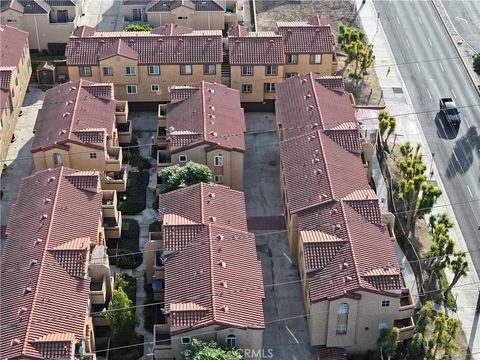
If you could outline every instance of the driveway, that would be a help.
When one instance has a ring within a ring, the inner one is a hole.
[[[255,232],[258,258],[261,262],[265,289],[264,311],[266,327],[263,338],[263,349],[265,358],[270,357],[277,360],[314,360],[314,353],[309,341],[307,323],[306,324],[303,296],[297,266],[288,256],[290,252],[285,228],[280,187],[279,158],[279,149],[276,131],[275,118],[273,113],[252,113],[245,113],[247,130],[246,135],[246,146],[244,170],[244,188],[249,230]]]
[[[97,31],[121,31],[126,24],[123,23],[123,19],[120,14],[120,8],[122,1],[120,0],[84,0],[82,6],[82,12],[83,16],[81,16],[78,22],[79,26],[85,25],[88,26],[95,27]]]
[[[3,226],[7,224],[11,207],[16,200],[22,179],[34,173],[34,167],[32,155],[30,151],[33,138],[33,130],[38,111],[42,106],[45,93],[38,86],[30,84],[29,86],[30,92],[26,94],[25,100],[22,108],[23,114],[18,120],[15,131],[15,136],[16,140],[10,145],[7,157],[7,162],[8,167],[4,170],[0,179],[1,187],[3,194],[1,205],[0,223]]]

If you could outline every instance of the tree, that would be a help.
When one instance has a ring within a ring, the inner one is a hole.
[[[176,165],[163,169],[160,174],[163,182],[161,188],[161,192],[164,193],[202,182],[208,183],[212,182],[212,173],[208,166],[189,161],[186,165],[182,166]]]
[[[399,338],[399,329],[395,327],[387,329],[381,329],[379,337],[377,341],[377,345],[379,349],[381,359],[384,360],[384,355],[389,360],[395,355],[398,346]]]
[[[417,144],[415,150],[408,141],[400,147],[400,152],[402,157],[397,163],[397,167],[402,177],[399,184],[399,193],[405,202],[406,226],[407,235],[414,234],[416,221],[418,218],[422,218],[431,211],[436,201],[441,194],[441,190],[433,184],[427,182],[426,167],[423,163],[423,156],[420,152],[421,145]]]
[[[473,64],[474,70],[479,76],[480,74],[480,53],[477,53],[477,54],[473,56]]]
[[[182,359],[185,360],[242,360],[244,357],[237,349],[229,347],[226,345],[220,345],[214,341],[206,342],[197,339],[193,339],[192,344],[189,348],[185,349],[182,353]]]
[[[137,322],[134,310],[132,307],[132,302],[128,297],[122,287],[119,287],[113,291],[112,298],[109,305],[108,310],[105,315],[105,319],[112,330],[113,335],[113,339],[116,344],[122,344],[129,343],[129,340],[136,337],[135,328],[137,326]]]
[[[152,30],[153,28],[154,27],[150,24],[129,24],[131,25],[127,25],[124,29],[124,31],[130,32],[143,31],[148,32]]]
[[[389,111],[383,110],[381,111],[380,111],[378,116],[379,124],[379,129],[382,141],[385,149],[388,151],[388,142],[389,138],[394,131],[395,131],[396,125],[396,119],[394,116],[390,116],[388,112]],[[386,138],[383,137],[386,132]]]
[[[444,293],[448,293],[454,287],[461,277],[466,276],[467,272],[468,264],[466,258],[466,253],[463,251],[455,251],[453,255],[454,255],[450,263],[450,270],[454,273],[454,277],[449,285],[447,289],[445,289]]]

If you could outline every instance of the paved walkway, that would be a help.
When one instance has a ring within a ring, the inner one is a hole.
[[[391,114],[414,114],[410,115],[397,116],[397,134],[401,135],[397,141],[401,142],[422,143],[426,162],[430,165],[431,155],[427,143],[413,108],[412,103],[397,66],[392,65],[390,72],[385,71],[384,67],[380,67],[377,73],[381,87],[383,91],[386,105]],[[480,359],[476,352],[480,353],[480,338],[475,335],[479,329],[478,314],[474,314],[478,295],[478,276],[474,270],[465,277],[461,279],[453,289],[453,293],[457,299],[458,311],[455,315],[462,321],[462,327],[473,354],[472,359]],[[397,64],[382,27],[381,20],[378,24],[377,12],[372,1],[368,1],[362,7],[359,14],[364,29],[369,39],[373,39],[374,50],[377,64]],[[437,203],[438,207],[434,209],[433,213],[447,212],[455,222],[455,216],[441,179],[438,175],[433,177],[443,192]],[[451,232],[452,237],[456,240],[458,248],[466,251],[466,246],[460,229],[456,225]],[[393,87],[402,88],[403,94],[393,94]],[[470,256],[468,256],[469,268],[474,269]],[[433,163],[434,174],[439,174],[434,163]],[[451,280],[452,274],[447,271],[447,277]]]

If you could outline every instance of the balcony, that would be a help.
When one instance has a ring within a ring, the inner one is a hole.
[[[90,297],[91,303],[96,305],[105,304],[105,303],[107,299],[106,282],[105,277],[101,280],[103,281],[96,282],[92,280],[90,284]]]
[[[102,182],[101,186],[103,190],[125,192],[127,183],[128,175],[128,171],[126,167],[124,167],[118,172],[107,172],[103,178],[102,176]]]
[[[91,310],[92,322],[95,327],[99,326],[102,327],[107,327],[108,329],[108,324],[104,316],[105,313],[107,309],[105,304],[92,304]],[[96,329],[95,330],[95,335],[97,339],[98,335]]]
[[[403,315],[408,316],[412,316],[414,315],[415,305],[409,289],[405,287],[402,291],[400,299],[400,304],[399,311],[401,311]]]
[[[166,128],[161,126],[159,126],[157,132],[157,146],[166,149],[168,144],[167,145],[166,134]]]
[[[102,214],[104,218],[117,218],[118,216],[117,205],[117,192],[112,190],[104,190],[103,192],[102,203]]]
[[[107,240],[110,238],[120,238],[121,236],[122,220],[122,216],[120,211],[116,211],[116,216],[110,217],[104,217],[103,222],[104,227]]]
[[[163,279],[154,279],[152,283],[153,296],[153,300],[156,302],[164,302],[165,298],[165,283]]]
[[[159,122],[158,126],[161,127],[166,127],[166,120],[167,104],[160,104],[158,108],[158,114]]]
[[[410,318],[398,319],[400,320],[394,320],[394,327],[398,328],[400,333],[400,341],[403,341],[408,339],[412,337],[414,332],[415,325],[412,317],[408,317]]]
[[[157,150],[157,166],[159,170],[165,167],[172,166],[171,157],[170,151],[166,150]]]
[[[151,284],[154,279],[164,279],[163,264],[157,260],[157,252],[163,250],[162,232],[149,232],[149,241],[145,242],[143,255],[146,275],[147,284]],[[160,266],[156,265],[160,264]]]
[[[115,113],[116,123],[118,124],[122,124],[127,123],[128,119],[128,113],[129,111],[128,106],[128,102],[126,101],[118,101],[117,99]]]
[[[108,171],[121,171],[122,167],[122,148],[120,147],[114,147],[107,149],[107,154],[105,162],[105,170]]]
[[[127,144],[131,143],[132,137],[132,128],[131,121],[128,121],[124,123],[117,123],[118,139],[121,144]]]
[[[167,324],[155,324],[154,327],[154,341],[155,341],[153,350],[155,359],[174,359],[174,353],[171,344],[170,326]]]

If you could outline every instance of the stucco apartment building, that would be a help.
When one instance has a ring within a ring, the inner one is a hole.
[[[66,52],[69,78],[73,80],[83,78],[91,81],[115,83],[117,98],[131,102],[153,103],[169,101],[168,87],[176,85],[187,85],[201,81],[221,83],[239,91],[241,102],[261,103],[276,99],[276,85],[286,77],[311,71],[324,75],[332,75],[336,70],[337,62],[335,50],[334,36],[331,28],[321,16],[313,16],[306,21],[278,23],[277,32],[251,32],[245,27],[238,25],[232,27],[229,31],[228,38],[223,40],[221,30],[209,30],[201,31],[174,24],[166,24],[149,32],[96,32],[94,28],[83,27],[76,29],[69,41]]]
[[[155,27],[173,23],[191,28],[197,30],[222,30],[243,21],[243,0],[235,1],[227,0],[140,0],[122,0],[121,14],[126,22],[141,23],[148,23]]]
[[[42,50],[50,50],[50,52],[61,52],[62,47],[58,48],[58,44],[66,44],[70,35],[74,29],[74,23],[76,16],[76,6],[74,0],[1,0],[0,17],[0,23],[10,25],[16,27],[29,33],[29,42],[31,49]],[[55,55],[63,55],[59,53]]]
[[[241,107],[239,92],[223,85],[214,83],[201,82],[187,86],[175,86],[170,89],[171,103],[167,105],[159,105],[159,129],[157,147],[157,162],[159,171],[165,167],[179,164],[183,165],[190,161],[207,165],[211,169],[214,183],[223,184],[237,190],[243,190],[243,170],[245,146],[244,132],[246,131],[244,113]]]
[[[165,301],[165,323],[154,325],[154,358],[165,360],[179,359],[182,351],[196,338],[206,341],[213,340],[243,349],[256,350],[256,355],[261,353],[264,326],[263,305],[264,294],[261,265],[257,258],[255,246],[255,236],[247,231],[245,203],[243,193],[221,185],[201,183],[161,195],[159,200],[161,233],[151,233],[151,239],[145,246],[144,259],[146,266],[147,282],[152,282],[155,301]]]
[[[394,251],[393,214],[381,214],[376,193],[370,188],[368,180],[368,161],[372,147],[362,142],[350,97],[343,89],[342,78],[322,78],[311,73],[290,78],[278,86],[278,96],[276,104],[276,114],[280,137],[281,181],[289,237],[292,254],[297,258],[304,294],[311,344],[315,346],[344,348],[348,353],[361,352],[375,349],[380,329],[395,327],[400,328],[400,340],[407,339],[413,335],[414,323],[412,318],[415,308],[409,289],[403,288],[400,270]]]
[[[105,319],[99,315],[91,315],[91,311],[100,311],[106,307],[111,296],[113,283],[105,244],[109,234],[103,224],[111,209],[104,207],[105,200],[112,192],[101,192],[99,172],[82,172],[62,167],[39,172],[22,180],[17,200],[12,209],[7,226],[5,247],[1,259],[2,264],[1,311],[0,323],[2,330],[0,341],[0,351],[3,359],[76,359],[86,355],[96,360],[95,350],[102,344],[106,345],[107,337],[95,336],[97,329],[106,327]]]
[[[64,166],[87,171],[92,170],[101,171],[102,189],[111,190],[125,191],[128,176],[126,166],[122,163],[123,153],[120,144],[130,143],[132,134],[131,124],[128,118],[128,102],[115,100],[114,88],[113,84],[95,83],[83,80],[79,80],[59,85],[47,91],[42,107],[38,113],[34,129],[34,137],[31,150],[33,157],[36,171]]]
[[[16,125],[26,93],[31,74],[31,65],[27,33],[10,26],[0,26],[0,110],[1,114],[0,131],[0,161],[1,159],[0,175],[7,164],[5,162],[10,144],[15,138],[14,133]]]

